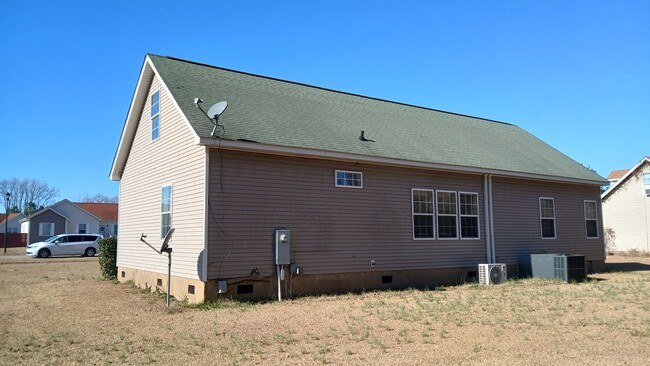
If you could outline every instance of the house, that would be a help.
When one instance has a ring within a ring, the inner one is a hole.
[[[117,235],[118,227],[118,203],[98,203],[76,202],[75,205],[92,214],[99,219],[98,226],[98,233],[104,236],[110,236]]]
[[[0,245],[4,245],[5,241],[5,227],[8,234],[7,236],[6,243],[7,247],[20,247],[26,245],[26,236],[20,233],[20,220],[25,217],[20,213],[11,213],[9,214],[0,214]]]
[[[29,244],[41,241],[55,235],[67,233],[101,233],[109,236],[117,228],[113,226],[116,222],[115,215],[109,212],[117,210],[116,204],[77,204],[65,199],[50,206],[44,208],[20,220],[21,226],[21,232],[27,234],[27,241]],[[103,222],[104,227],[109,226],[109,231],[104,231],[100,230],[100,226]],[[95,214],[103,215],[107,213],[104,219]],[[107,205],[105,206],[94,206],[96,205]]]
[[[611,187],[602,194],[602,204],[604,225],[608,238],[610,249],[619,250],[640,250],[650,252],[650,157],[646,156],[632,168],[625,171]]]
[[[118,280],[166,290],[167,257],[154,251],[172,226],[175,230],[170,246],[173,250],[171,294],[194,303],[224,295],[248,297],[300,294],[450,283],[475,275],[479,263],[505,262],[511,274],[533,253],[555,252],[585,255],[591,269],[601,267],[605,258],[599,188],[606,180],[519,127],[511,124],[377,99],[151,54],[145,57],[109,176],[120,181],[118,251]],[[229,105],[214,124],[205,114],[209,105],[224,100]],[[287,243],[279,261],[291,264],[276,266],[276,237]]]
[[[12,213],[8,215],[8,221],[6,222],[7,214],[0,214],[0,233],[5,233],[5,225],[7,228],[7,233],[20,233],[20,220],[24,218],[24,215],[21,213]]]

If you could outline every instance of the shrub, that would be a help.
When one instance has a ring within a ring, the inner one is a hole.
[[[99,251],[99,261],[101,272],[103,278],[109,280],[115,280],[117,277],[117,268],[116,264],[117,246],[117,238],[114,236],[102,238],[98,241]]]

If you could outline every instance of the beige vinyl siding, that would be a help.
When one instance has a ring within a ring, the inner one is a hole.
[[[172,225],[176,230],[172,238],[173,258],[172,275],[193,278],[199,278],[202,267],[199,256],[204,247],[204,222],[205,148],[195,145],[193,134],[177,111],[165,89],[160,84],[159,79],[156,75],[152,82],[124,171],[120,183],[120,191],[118,235],[118,266],[163,273],[167,272],[167,257],[156,253],[139,240],[142,233],[147,235],[146,240],[156,249],[160,249],[161,201],[161,187],[167,185],[172,185]],[[150,94],[160,88],[160,135],[158,140],[151,142]]]
[[[650,251],[650,198],[644,193],[643,177],[643,173],[650,173],[650,164],[642,164],[644,165],[612,192],[603,200],[603,206],[604,226],[613,230],[615,236],[614,240],[615,250],[626,250],[635,249],[639,250]]]
[[[587,239],[584,212],[584,200],[596,200],[599,214],[599,233],[602,233],[602,221],[599,187],[504,178],[494,177],[492,186],[494,234],[496,262],[514,264],[529,258],[529,254],[542,253],[560,253],[585,255],[587,260],[604,260],[604,244],[602,235],[597,239]],[[554,198],[556,239],[541,239],[539,197]]]
[[[411,188],[451,190],[479,193],[480,219],[483,223],[483,208],[482,176],[454,174],[430,171],[236,152],[212,149],[210,153],[210,174],[208,272],[209,279],[248,276],[253,268],[258,268],[264,277],[274,272],[274,229],[289,228],[292,234],[292,261],[303,268],[305,274],[335,273],[472,266],[485,261],[485,235],[481,226],[480,240],[414,240],[412,226]],[[363,172],[363,188],[335,187],[335,170]],[[370,259],[376,260],[376,267],[371,268]]]

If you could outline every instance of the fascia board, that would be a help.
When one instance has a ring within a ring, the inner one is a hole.
[[[197,144],[203,146],[233,150],[299,157],[304,157],[328,160],[335,160],[357,162],[363,162],[372,164],[416,168],[441,170],[446,171],[481,175],[486,174],[491,174],[495,176],[558,182],[602,186],[607,181],[593,180],[589,180],[524,173],[469,167],[395,159],[369,156],[365,155],[319,150],[303,148],[298,148],[247,142],[206,138],[199,138]]]

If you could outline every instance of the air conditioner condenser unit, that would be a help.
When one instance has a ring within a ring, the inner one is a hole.
[[[482,284],[487,285],[502,284],[506,282],[507,278],[507,269],[506,264],[500,263],[493,263],[491,264],[479,264],[479,283]]]

